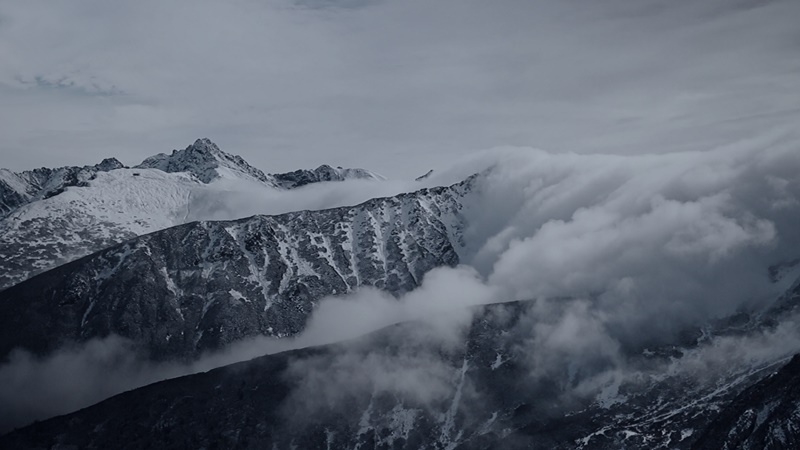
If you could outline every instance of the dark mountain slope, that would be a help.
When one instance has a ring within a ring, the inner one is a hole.
[[[259,216],[231,222],[202,222],[187,224],[146,235],[86,257],[40,275],[0,293],[0,359],[17,346],[42,354],[70,342],[117,334],[141,344],[153,359],[190,359],[207,350],[218,349],[231,342],[254,335],[289,336],[300,332],[317,301],[328,295],[344,294],[362,286],[372,286],[399,295],[418,286],[426,272],[436,267],[457,265],[463,224],[460,200],[472,185],[470,180],[450,187],[434,188],[388,198],[374,199],[357,206],[318,211],[304,211],[274,216]]]
[[[800,354],[782,368],[744,391],[720,412],[692,447],[693,450],[718,449],[779,449],[800,448]]]
[[[419,323],[400,324],[349,342],[271,355],[194,375],[161,382],[120,395],[73,414],[47,420],[0,437],[0,446],[7,448],[147,448],[242,448],[513,449],[517,448],[594,449],[704,448],[729,439],[733,448],[749,439],[756,449],[764,441],[757,430],[781,428],[783,443],[796,442],[800,434],[796,417],[789,413],[797,402],[797,358],[774,374],[785,362],[778,360],[756,368],[738,361],[725,376],[711,379],[696,378],[684,372],[664,371],[673,358],[644,358],[631,354],[629,363],[643,371],[623,382],[613,403],[603,389],[577,396],[570,390],[582,380],[572,380],[568,366],[544,376],[535,375],[527,346],[534,312],[525,301],[478,308],[467,326],[453,325],[451,330]],[[769,404],[769,413],[758,415]]]

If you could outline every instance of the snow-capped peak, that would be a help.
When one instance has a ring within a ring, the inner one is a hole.
[[[197,140],[193,144],[182,150],[175,150],[169,155],[162,153],[147,158],[135,168],[150,168],[159,169],[168,173],[184,172],[192,174],[203,183],[209,183],[216,179],[229,174],[239,177],[250,178],[271,186],[275,186],[274,180],[258,169],[252,166],[239,156],[226,153],[220,150],[218,146],[205,137]]]

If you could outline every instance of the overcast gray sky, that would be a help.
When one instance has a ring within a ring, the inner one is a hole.
[[[0,166],[18,170],[41,166],[89,164],[112,155],[131,165],[152,154],[186,146],[198,137],[209,137],[226,150],[269,172],[328,164],[365,167],[395,178],[412,177],[472,151],[506,145],[537,147],[553,152],[614,153],[622,154],[705,149],[800,122],[800,1],[794,0],[435,0],[234,0],[225,2],[201,0],[72,1],[4,0],[0,5]]]

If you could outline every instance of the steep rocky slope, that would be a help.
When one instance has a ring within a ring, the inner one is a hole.
[[[187,359],[245,337],[257,335],[288,336],[300,332],[316,302],[325,296],[346,293],[360,286],[372,286],[399,295],[418,286],[426,272],[436,267],[456,265],[462,240],[461,198],[471,189],[472,178],[456,185],[367,201],[359,206],[317,211],[303,211],[274,216],[259,216],[231,222],[196,222],[145,235],[65,265],[0,292],[0,358],[17,346],[42,354],[70,341],[82,341],[115,333],[141,344],[154,359]]]
[[[745,390],[732,401],[718,414],[691,448],[698,449],[784,449],[800,447],[800,354],[782,368]]]

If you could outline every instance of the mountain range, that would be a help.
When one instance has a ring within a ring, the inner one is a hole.
[[[500,298],[506,302],[431,312],[348,341],[299,348],[143,386],[71,413],[30,424],[12,420],[3,426],[22,427],[0,436],[1,448],[164,448],[491,449],[498,448],[609,449],[794,448],[800,440],[800,360],[795,347],[776,344],[797,338],[800,291],[800,259],[763,268],[779,293],[770,303],[697,324],[686,324],[658,342],[631,341],[611,354],[587,354],[540,363],[533,343],[546,338],[573,351],[570,336],[591,336],[592,330],[568,323],[569,336],[560,335],[557,326],[541,327],[547,302],[590,309],[580,299]],[[315,313],[325,305],[359,292],[381,292],[399,304],[424,287],[433,270],[463,265],[470,246],[469,217],[492,218],[492,208],[478,210],[474,201],[491,172],[481,172],[454,184],[426,188],[348,206],[219,220],[195,220],[193,203],[238,186],[256,194],[281,192],[318,183],[385,179],[369,170],[327,167],[269,175],[202,138],[186,149],[156,155],[131,168],[112,158],[93,166],[0,173],[0,372],[20,361],[44,361],[65,349],[76,349],[111,338],[122,338],[150,365],[186,365],[256,339],[291,340],[306,332]],[[720,348],[752,348],[746,357],[730,360]]]

